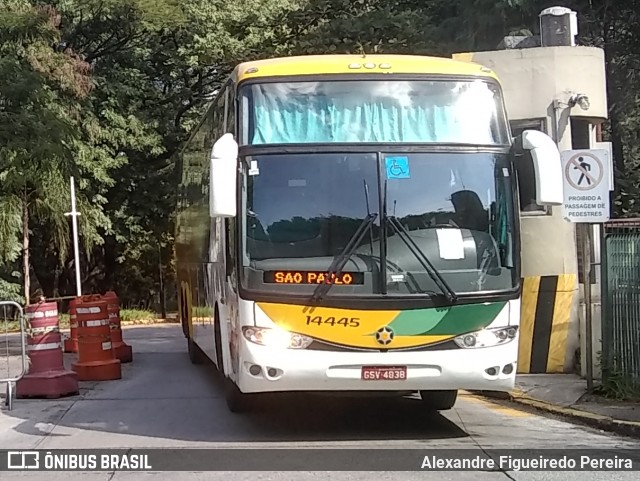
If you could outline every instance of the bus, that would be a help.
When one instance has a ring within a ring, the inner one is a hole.
[[[512,139],[500,82],[495,72],[481,65],[445,58],[405,55],[354,55],[342,54],[275,58],[242,63],[233,70],[178,155],[180,178],[175,243],[180,318],[192,362],[212,361],[224,381],[227,406],[233,413],[252,409],[264,393],[289,392],[401,396],[418,394],[427,410],[447,410],[454,406],[459,390],[509,391],[514,387],[518,350],[521,286],[518,180],[519,165],[532,162],[539,205],[561,205],[563,197],[560,156],[556,143],[542,132],[530,130]]]

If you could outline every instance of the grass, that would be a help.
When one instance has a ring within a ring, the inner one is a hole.
[[[159,316],[155,313],[153,311],[140,309],[120,309],[120,318],[122,323],[129,324],[139,324],[157,320]],[[10,320],[4,324],[0,318],[0,334],[6,332],[17,332],[19,329],[19,322],[16,320]],[[62,329],[69,329],[70,325],[69,323],[70,317],[68,313],[61,313],[59,316],[59,327]]]
[[[637,380],[635,380],[630,376],[618,371],[613,371],[606,377],[606,381],[602,385],[595,388],[594,393],[608,399],[619,401],[627,401],[640,402],[640,386]]]
[[[634,378],[619,367],[621,363],[619,357],[614,357],[610,363],[609,372],[604,376],[602,385],[595,387],[594,394],[598,395],[610,400],[640,402],[640,380]],[[596,354],[599,365],[603,366],[603,356],[600,350]],[[633,358],[634,354],[628,353],[627,356]]]
[[[155,320],[158,316],[157,314],[149,310],[135,309],[121,309],[120,316],[121,322],[134,322]]]
[[[213,317],[213,310],[211,307],[203,306],[194,306],[193,309],[192,316],[198,318],[202,318]]]

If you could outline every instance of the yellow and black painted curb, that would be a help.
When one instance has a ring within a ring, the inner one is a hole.
[[[486,398],[493,399],[506,400],[541,411],[567,418],[588,426],[622,435],[640,438],[640,422],[623,420],[610,417],[571,407],[564,406],[537,399],[530,396],[520,389],[516,388],[510,393],[482,391],[472,391],[472,393]]]
[[[532,276],[523,278],[518,361],[518,373],[564,373],[569,346],[568,343],[573,299],[577,292],[577,277],[574,273],[548,276]]]

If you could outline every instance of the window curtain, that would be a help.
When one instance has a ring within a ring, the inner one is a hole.
[[[495,106],[493,99],[483,105],[465,100],[465,92],[453,97],[456,101],[448,105],[420,95],[384,96],[365,91],[355,91],[338,95],[325,95],[321,93],[303,93],[294,88],[287,88],[287,84],[266,84],[252,86],[254,122],[251,144],[324,143],[384,142],[393,143],[408,143],[439,142],[491,144],[495,143],[491,130]]]

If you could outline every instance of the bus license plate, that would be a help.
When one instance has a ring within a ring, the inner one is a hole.
[[[362,366],[361,376],[362,380],[384,381],[385,380],[406,380],[407,376],[407,370],[406,366],[396,366],[392,367],[388,366]]]

